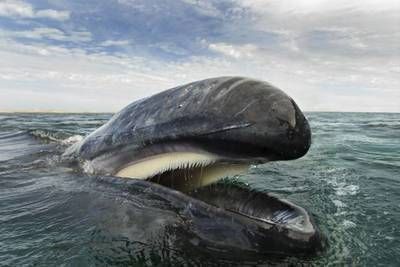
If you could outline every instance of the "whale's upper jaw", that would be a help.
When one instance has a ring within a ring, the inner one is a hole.
[[[104,125],[85,138],[80,144],[69,150],[67,154],[73,154],[82,159],[88,160],[129,147],[133,153],[152,144],[158,144],[175,141],[179,142],[192,141],[208,145],[211,150],[217,144],[223,144],[227,150],[233,148],[235,155],[238,150],[236,146],[261,153],[273,151],[276,156],[273,160],[283,160],[299,158],[306,153],[310,145],[311,136],[307,121],[303,114],[292,99],[279,89],[265,82],[239,77],[221,77],[196,82],[167,90],[153,96],[133,103],[116,114]]]
[[[185,170],[196,174],[198,168],[204,169],[206,167],[215,174],[222,175],[219,170],[221,166],[229,166],[227,174],[234,174],[252,164],[257,164],[269,161],[295,159],[304,155],[309,149],[311,142],[311,132],[306,118],[292,99],[283,92],[267,83],[240,77],[222,77],[197,82],[168,90],[143,100],[133,103],[116,114],[112,119],[66,153],[75,154],[80,160],[85,162],[88,170],[98,174],[108,174],[136,178],[149,179],[157,175]]]
[[[279,159],[292,157],[285,154],[285,151],[271,150],[267,147],[257,146],[250,142],[246,143],[232,138],[237,134],[233,131],[242,130],[248,126],[232,127],[223,131],[213,131],[206,135],[199,137],[174,141],[163,142],[144,146],[141,150],[137,150],[129,156],[129,148],[126,154],[123,148],[117,155],[117,157],[127,154],[129,160],[114,160],[111,162],[126,162],[115,169],[112,169],[116,164],[111,164],[111,174],[121,177],[143,179],[152,181],[185,192],[213,183],[224,177],[238,175],[247,172],[250,165],[260,164]],[[309,144],[307,142],[304,146],[308,149]],[[104,162],[98,165],[105,166]],[[219,136],[222,132],[223,136]]]

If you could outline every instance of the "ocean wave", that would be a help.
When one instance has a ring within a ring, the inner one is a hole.
[[[6,132],[0,133],[0,140],[12,139],[13,138],[22,136],[26,134],[28,132],[24,131],[15,131],[11,132]]]
[[[70,145],[80,141],[84,138],[80,135],[70,135],[69,133],[57,131],[44,130],[40,129],[35,129],[33,130],[29,130],[28,133],[32,136],[46,142],[54,142],[59,143],[63,145]]]
[[[61,141],[62,144],[65,145],[71,145],[80,141],[83,140],[83,136],[79,135],[74,135],[72,136],[67,138]]]
[[[388,123],[380,122],[368,122],[370,123],[366,123],[362,125],[361,126],[361,127],[366,128],[387,128],[391,129],[398,130],[400,129],[400,122],[386,122]]]

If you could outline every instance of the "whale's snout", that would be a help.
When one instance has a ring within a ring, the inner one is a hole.
[[[232,125],[236,125],[239,127],[232,127],[224,131],[215,131],[211,126],[209,134],[205,135],[207,139],[213,142],[213,148],[218,148],[218,143],[224,144],[222,150],[231,151],[235,154],[243,154],[249,158],[253,158],[258,162],[274,160],[287,160],[299,158],[306,154],[311,144],[311,133],[309,125],[304,115],[293,99],[277,88],[265,82],[248,79],[233,79],[230,84],[218,86],[218,96],[223,95],[223,98],[213,97],[207,104],[209,110],[218,110],[212,120],[220,119],[226,123],[228,122]]]
[[[311,143],[311,132],[309,124],[305,116],[293,100],[289,99],[285,99],[285,101],[281,101],[272,112],[276,114],[275,117],[277,121],[279,121],[281,127],[283,128],[281,132],[275,136],[276,140],[276,148],[283,159],[295,159],[304,156],[309,150]]]
[[[254,130],[263,134],[263,136],[259,139],[259,145],[265,149],[265,151],[270,151],[274,153],[275,159],[282,160],[287,160],[300,158],[306,154],[311,144],[311,131],[308,122],[303,113],[293,100],[282,92],[274,97],[275,99],[271,101],[268,97],[261,104],[266,110],[255,126],[258,129]]]

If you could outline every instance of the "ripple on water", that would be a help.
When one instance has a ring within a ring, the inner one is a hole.
[[[54,147],[58,147],[58,141],[63,140],[69,144],[78,141],[107,120],[111,114],[39,115],[17,115],[7,114],[0,117],[0,265],[11,266],[43,266],[134,265],[139,266],[166,263],[186,265],[200,265],[205,262],[217,265],[229,264],[210,257],[204,259],[189,257],[174,250],[172,241],[157,239],[154,246],[138,242],[135,237],[145,236],[146,228],[139,225],[147,224],[152,229],[163,229],[164,221],[145,220],[152,217],[139,208],[144,196],[132,191],[124,195],[117,192],[110,194],[110,187],[99,192],[79,173],[59,165]],[[400,114],[307,113],[313,134],[313,144],[308,154],[302,159],[286,162],[270,163],[252,168],[249,174],[240,177],[253,188],[282,196],[308,209],[329,240],[329,248],[322,256],[299,263],[299,259],[293,259],[293,265],[334,266],[400,266],[400,160],[399,156],[400,146]],[[168,217],[175,218],[169,206],[160,200],[154,200],[154,212],[165,210],[164,220]],[[39,135],[62,138],[43,144]],[[108,224],[102,223],[108,234],[99,230],[99,217],[105,217]],[[112,235],[113,230],[127,234],[123,236]],[[26,133],[37,129],[38,136]],[[124,224],[117,224],[117,217]]]

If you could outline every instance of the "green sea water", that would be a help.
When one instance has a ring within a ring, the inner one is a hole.
[[[281,261],[270,259],[255,262],[221,261],[213,256],[189,254],[172,243],[174,237],[165,226],[167,219],[173,220],[174,214],[165,210],[165,205],[155,201],[153,210],[143,210],[141,199],[133,193],[128,195],[96,184],[89,176],[74,168],[60,163],[59,156],[71,144],[97,128],[110,118],[112,114],[0,114],[0,266],[157,266],[251,265],[358,266],[400,266],[400,114],[360,113],[307,113],[312,131],[312,146],[307,155],[297,161],[275,162],[251,167],[248,173],[237,178],[256,190],[274,193],[306,208],[313,216],[317,224],[328,239],[329,246],[322,254],[310,259],[289,258]],[[148,217],[161,219],[147,223],[143,229],[143,220]],[[117,224],[130,213],[130,223]],[[148,237],[149,231],[154,237]]]

